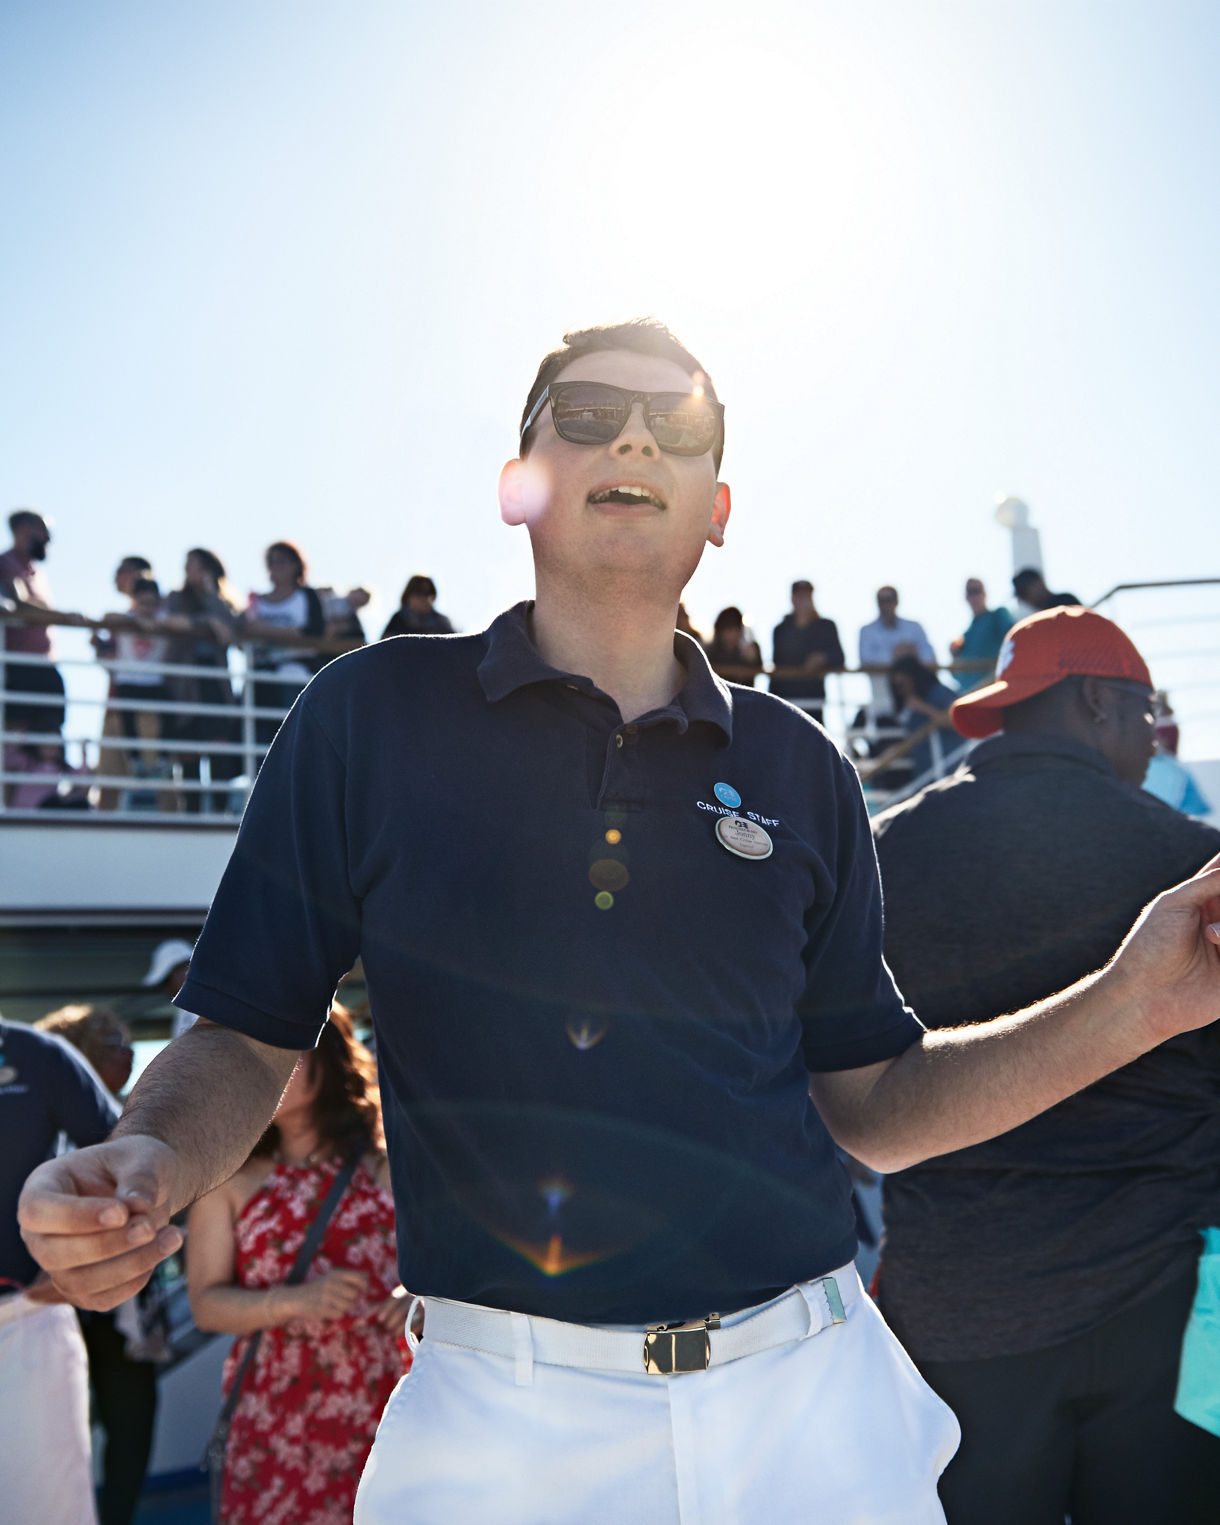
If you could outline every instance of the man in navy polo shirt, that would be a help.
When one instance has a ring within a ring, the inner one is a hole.
[[[522,414],[521,451],[500,477],[502,515],[531,533],[538,594],[475,637],[403,637],[340,659],[310,684],[270,751],[180,998],[202,1019],[149,1068],[109,1144],[35,1173],[22,1200],[26,1240],[61,1283],[100,1307],[129,1294],[179,1239],[167,1215],[236,1169],[266,1123],[298,1053],[314,1044],[336,981],[361,952],[376,1023],[404,1281],[424,1302],[424,1344],[384,1418],[356,1508],[361,1521],[571,1521],[942,1520],[934,1486],[957,1432],[858,1287],[849,1191],[831,1140],[884,1171],[1007,1129],[1174,1031],[1215,1016],[1220,966],[1220,870],[1160,899],[1110,970],[1014,1018],[928,1035],[904,1005],[881,958],[881,897],[857,780],[817,725],[779,699],[718,681],[695,644],[674,634],[675,607],[706,543],[723,543],[731,501],[719,475],[723,411],[700,364],[662,328],[637,323],[573,335],[543,362]]]

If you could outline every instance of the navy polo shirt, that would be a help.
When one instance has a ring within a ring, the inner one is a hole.
[[[869,827],[856,775],[814,721],[779,699],[718,680],[695,642],[675,637],[686,680],[675,700],[629,724],[590,679],[549,668],[531,641],[525,603],[476,636],[403,636],[340,658],[313,679],[268,754],[178,1004],[271,1044],[301,1049],[314,1045],[337,981],[362,953],[376,1034],[398,1224],[400,1278],[410,1290],[576,1321],[644,1323],[739,1309],[851,1260],[856,1247],[848,1184],[808,1093],[808,1072],[861,1067],[899,1054],[923,1032],[883,963],[880,889]],[[771,837],[772,855],[751,861],[725,850],[714,828],[726,813],[753,820]]]
[[[78,1147],[103,1142],[118,1119],[119,1108],[87,1061],[61,1037],[0,1020],[0,1205],[0,1292],[33,1283],[39,1269],[20,1237],[16,1214],[18,1198],[27,1176],[50,1156],[61,1131]]]

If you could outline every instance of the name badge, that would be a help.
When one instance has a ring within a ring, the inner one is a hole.
[[[718,840],[726,850],[736,856],[751,861],[762,861],[773,853],[773,842],[766,830],[757,824],[737,816],[723,816],[716,821],[715,830]]]

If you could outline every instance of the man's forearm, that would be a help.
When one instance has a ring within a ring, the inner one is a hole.
[[[1151,1044],[1138,1000],[1128,999],[1124,983],[1111,972],[1092,975],[1063,992],[1022,1012],[969,1027],[935,1030],[879,1071],[871,1086],[844,1108],[838,1095],[826,1101],[817,1076],[813,1089],[838,1141],[870,1167],[887,1173],[1002,1134],[1140,1056]]]
[[[154,1059],[135,1086],[111,1137],[142,1135],[159,1139],[173,1150],[179,1163],[172,1210],[176,1212],[236,1172],[268,1125],[296,1061],[297,1054],[252,1041],[231,1030],[201,1020]]]

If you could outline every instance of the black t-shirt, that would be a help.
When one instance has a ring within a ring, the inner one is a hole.
[[[62,1038],[0,1019],[0,1282],[25,1286],[33,1281],[39,1269],[21,1241],[16,1214],[19,1195],[29,1173],[50,1156],[61,1131],[74,1144],[81,1147],[104,1141],[119,1116],[119,1109],[87,1062]]]
[[[773,662],[776,667],[800,667],[814,652],[824,656],[827,670],[844,667],[845,658],[835,622],[819,616],[805,626],[800,625],[793,614],[788,614],[775,628],[773,635]],[[771,677],[770,692],[789,699],[805,698],[825,699],[825,685],[822,676],[810,675],[798,677]]]
[[[1188,1272],[1199,1252],[1198,1227],[1220,1221],[1220,1032],[1215,1025],[1177,1037],[1005,1135],[890,1176],[885,1183],[886,1238],[880,1286],[883,1310],[917,1360],[970,1360],[1045,1348],[1082,1334]],[[981,742],[954,776],[882,815],[875,824],[886,904],[886,953],[904,990],[929,1028],[951,1026],[1015,1012],[1076,982],[1108,961],[1148,900],[1197,871],[1220,847],[1220,834],[1118,779],[1102,754],[1064,738],[1000,736]]]
[[[852,1259],[856,1245],[847,1182],[808,1094],[808,1071],[860,1067],[900,1053],[922,1033],[883,964],[877,867],[856,775],[815,724],[787,704],[716,679],[696,642],[675,638],[688,678],[674,702],[630,724],[589,679],[548,668],[531,642],[522,604],[477,636],[404,636],[338,659],[311,684],[290,714],[263,767],[178,1003],[277,1046],[312,1046],[337,980],[361,951],[376,1034],[398,1224],[400,1278],[414,1291],[586,1322],[648,1322],[741,1308]],[[722,847],[716,823],[735,814],[757,847],[768,833],[773,853],[753,862]]]

